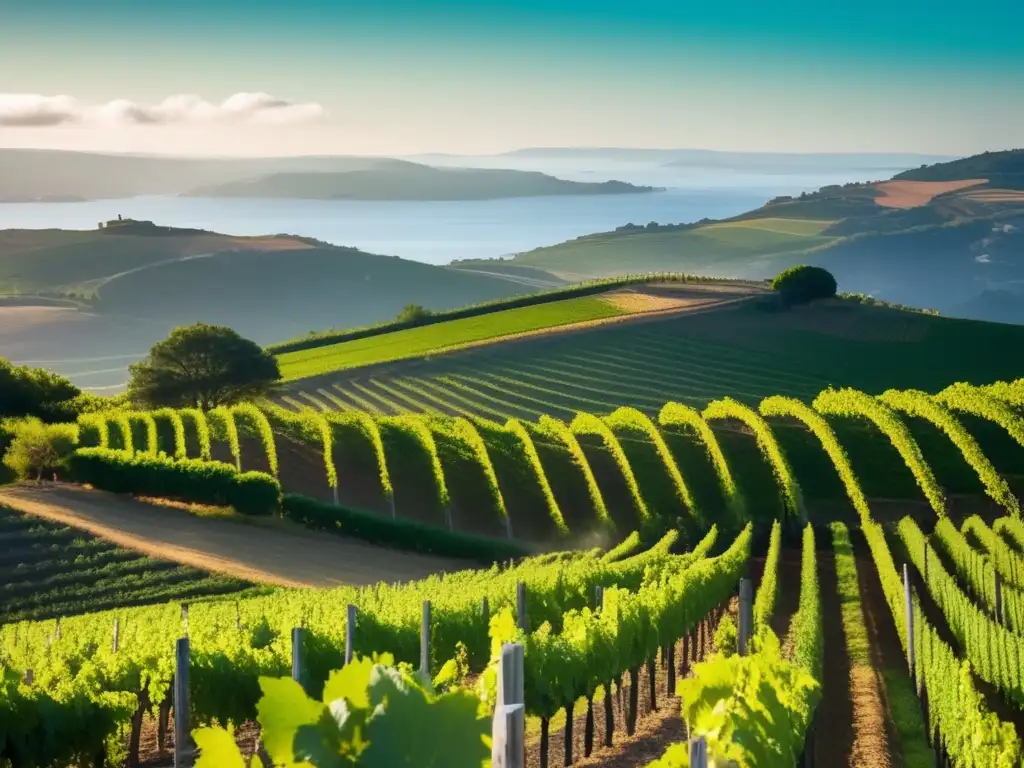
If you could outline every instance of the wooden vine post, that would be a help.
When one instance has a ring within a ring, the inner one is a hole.
[[[357,611],[356,606],[348,603],[347,608],[346,633],[345,654],[345,664],[351,663],[354,653],[354,635],[357,619]]]
[[[189,711],[189,679],[190,657],[189,639],[184,637],[177,640],[176,645],[176,659],[174,683],[174,727],[175,731],[174,758],[174,768],[191,768],[193,761],[193,755]]]
[[[912,679],[916,681],[915,670],[914,614],[913,610],[912,589],[908,564],[904,563],[903,568],[903,576],[905,595],[905,613],[907,644],[907,656],[909,673]]]
[[[689,741],[689,762],[690,768],[708,768],[709,763],[708,756],[708,750],[706,740],[703,735]]]
[[[421,635],[420,652],[420,671],[425,680],[430,680],[431,668],[430,669],[431,646],[431,601],[425,600],[422,605]]]
[[[749,654],[753,617],[753,592],[751,579],[741,578],[739,586],[739,598],[738,655],[745,656]]]
[[[502,649],[497,678],[497,698],[492,726],[492,768],[525,768],[525,722],[524,675],[523,671],[524,655],[523,645],[519,643],[506,643]]]
[[[302,659],[303,629],[299,627],[292,628],[292,671],[291,673],[292,679],[302,685],[302,678],[303,668]]]

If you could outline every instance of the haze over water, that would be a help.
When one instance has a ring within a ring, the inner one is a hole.
[[[828,184],[885,178],[902,169],[844,168],[825,174],[765,174],[692,167],[668,168],[642,163],[618,163],[596,168],[592,163],[561,163],[555,168],[501,158],[494,165],[542,170],[567,179],[599,182],[614,178],[632,183],[668,188],[664,193],[516,198],[483,201],[405,202],[237,199],[173,197],[143,197],[75,203],[0,203],[0,228],[41,228],[94,229],[99,222],[120,216],[153,221],[161,225],[200,228],[233,235],[297,234],[384,255],[395,255],[432,264],[445,264],[455,259],[500,257],[584,235],[610,230],[627,223],[684,223],[706,218],[726,218],[760,206],[773,196],[817,189]]]

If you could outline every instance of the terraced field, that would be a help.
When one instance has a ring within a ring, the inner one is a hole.
[[[745,284],[658,284],[619,289],[597,296],[580,297],[495,312],[323,346],[283,353],[279,357],[283,378],[287,381],[321,375],[351,368],[398,361],[458,349],[465,349],[495,342],[592,327],[639,315],[662,316],[746,299],[765,288]]]
[[[238,579],[148,557],[68,527],[52,523],[0,506],[0,615],[4,622],[65,616],[117,607],[155,603],[243,591],[253,586]]]
[[[653,415],[668,400],[700,405],[726,395],[751,404],[777,393],[809,401],[826,386],[849,386],[873,393],[896,387],[936,391],[958,380],[989,381],[1015,379],[1023,372],[1010,355],[991,355],[989,350],[1019,348],[1024,341],[1024,328],[942,318],[836,301],[785,313],[766,313],[748,304],[643,323],[634,321],[572,334],[557,334],[402,363],[352,370],[290,382],[277,400],[283,404],[388,414],[413,412],[479,416],[502,421],[512,416],[534,420],[543,413],[565,419],[580,411],[604,413],[628,405]],[[442,334],[445,324],[427,330]]]

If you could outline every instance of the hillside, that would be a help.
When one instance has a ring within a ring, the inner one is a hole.
[[[619,194],[652,191],[620,182],[597,184],[564,181],[542,173],[489,169],[437,168],[403,160],[380,157],[312,156],[216,159],[183,157],[121,155],[45,150],[0,149],[0,202],[89,200],[152,195],[184,195],[386,200],[460,200],[542,195]]]
[[[897,303],[934,308],[952,314],[970,306],[970,317],[1024,323],[1024,188],[1021,184],[1024,150],[983,154],[902,173],[890,180],[829,186],[813,192],[775,198],[759,208],[728,220],[677,224],[623,225],[614,231],[594,234],[515,255],[511,260],[460,263],[459,267],[483,270],[522,267],[547,271],[564,278],[580,279],[609,276],[625,271],[664,270],[762,280],[797,262],[823,265],[835,274],[843,290],[868,294]],[[1020,297],[1017,310],[987,312],[977,297],[992,290]]]
[[[943,182],[964,179],[985,179],[987,187],[1024,190],[1024,148],[1004,151],[989,152],[965,158],[929,165],[903,172],[893,177],[897,180]]]
[[[202,321],[227,325],[263,344],[305,334],[314,328],[364,326],[393,318],[407,304],[416,303],[437,311],[530,292],[534,289],[509,280],[326,245],[295,237],[238,238],[214,233],[147,235],[106,234],[100,232],[0,231],[0,290],[9,295],[0,301],[0,356],[16,361],[40,361],[88,388],[123,385],[127,364],[139,358],[174,326]]]
[[[190,191],[187,195],[197,197],[330,199],[345,199],[379,201],[394,200],[477,200],[554,195],[586,195],[642,193],[655,191],[654,187],[643,187],[616,181],[589,183],[562,180],[543,173],[510,170],[449,168],[442,169],[411,163],[392,163],[375,168],[336,173],[318,172],[296,173],[280,173],[248,180],[199,188]]]
[[[33,200],[48,197],[70,197],[80,199],[116,198],[150,194],[161,195],[180,194],[197,187],[240,180],[263,174],[309,171],[339,172],[364,169],[402,163],[388,158],[335,156],[331,157],[305,156],[273,158],[199,158],[164,156],[124,155],[50,150],[0,149],[0,201]]]
[[[652,414],[670,399],[699,406],[724,395],[749,403],[775,393],[809,399],[828,386],[852,386],[875,394],[891,387],[936,391],[958,380],[985,381],[1024,377],[1024,366],[1011,355],[993,355],[990,350],[1019,348],[1024,342],[1023,327],[939,317],[838,299],[784,312],[770,311],[757,300],[736,303],[703,312],[682,312],[641,322],[643,317],[572,333],[552,333],[400,362],[367,358],[360,341],[281,355],[282,368],[294,376],[333,366],[334,371],[287,383],[282,402],[390,413],[411,411],[471,415],[502,421],[512,416],[533,419],[545,414],[569,420],[579,409],[606,413],[627,405]],[[377,338],[376,356],[409,340],[409,331]],[[446,324],[420,329],[443,337]]]

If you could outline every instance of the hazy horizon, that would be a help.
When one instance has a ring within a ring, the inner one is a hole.
[[[0,71],[9,72],[0,95],[0,147],[230,156],[355,155],[402,157],[430,154],[489,155],[533,147],[703,148],[721,151],[820,153],[908,152],[960,156],[1024,145],[1024,46],[1019,45],[1024,6],[1015,0],[990,0],[949,9],[915,0],[866,0],[823,8],[801,0],[769,4],[738,0],[700,6],[656,0],[596,0],[584,5],[548,0],[480,5],[448,0],[386,0],[373,4],[215,0],[201,8],[104,0],[85,5],[67,0],[36,0],[5,9],[0,38]]]

